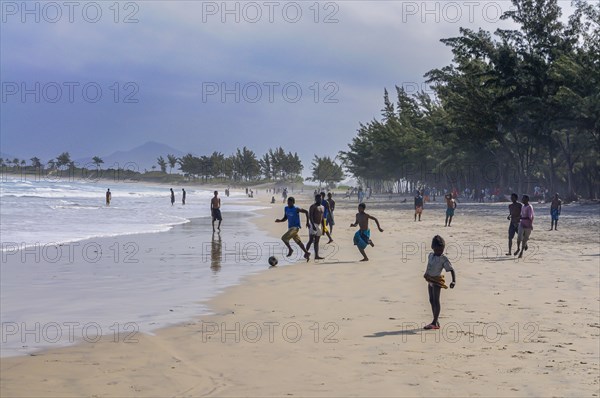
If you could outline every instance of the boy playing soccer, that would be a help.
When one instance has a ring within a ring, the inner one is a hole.
[[[445,247],[445,241],[441,236],[437,235],[433,238],[431,247],[434,252],[429,254],[427,268],[424,277],[428,284],[429,301],[431,305],[433,316],[433,321],[423,329],[439,329],[440,326],[438,321],[441,309],[440,298],[441,288],[447,289],[444,277],[441,270],[446,270],[446,272],[450,272],[452,276],[452,281],[449,288],[454,288],[456,283],[456,277],[455,272],[448,258],[443,254]]]
[[[358,248],[363,257],[362,261],[367,261],[369,260],[365,252],[365,248],[369,245],[374,246],[374,244],[370,238],[370,232],[368,224],[370,219],[374,220],[377,225],[379,231],[383,232],[377,219],[370,215],[365,212],[366,205],[363,203],[358,204],[358,212],[356,215],[355,223],[354,223],[349,226],[354,227],[359,224],[359,230],[355,233],[354,238],[354,243]]]
[[[288,249],[287,257],[291,257],[293,250],[290,245],[289,241],[293,239],[303,251],[305,259],[309,260],[310,254],[303,244],[298,234],[301,227],[300,213],[306,214],[307,218],[306,226],[309,227],[308,216],[308,211],[295,206],[295,199],[292,197],[288,197],[287,202],[288,206],[284,208],[284,214],[283,218],[274,220],[276,223],[288,221],[288,230],[281,238]]]

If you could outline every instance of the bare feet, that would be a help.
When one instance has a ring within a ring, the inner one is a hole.
[[[294,250],[290,248],[288,252],[287,257],[290,257],[292,255],[293,251]]]
[[[327,244],[331,244],[333,241],[333,239],[330,239],[327,243]]]
[[[310,259],[310,252],[306,252],[304,255],[304,259],[305,258],[308,263]]]
[[[369,241],[369,245],[372,247],[374,247],[374,243],[370,240]]]
[[[365,257],[366,258],[361,259],[360,262],[365,262],[369,261],[369,259]]]

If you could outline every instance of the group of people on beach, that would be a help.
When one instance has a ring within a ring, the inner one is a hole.
[[[281,238],[288,249],[288,257],[292,255],[293,251],[289,240],[294,240],[304,253],[304,259],[310,260],[310,247],[314,243],[315,259],[323,259],[319,254],[319,238],[326,233],[328,222],[332,233],[333,219],[333,213],[335,206],[331,192],[325,200],[325,192],[315,195],[315,201],[310,207],[308,211],[296,206],[294,197],[288,197],[283,217],[274,221],[283,222],[288,221],[288,230]],[[437,234],[432,240],[431,246],[432,252],[428,255],[427,268],[423,276],[428,285],[428,292],[433,318],[423,329],[440,329],[439,319],[441,308],[441,303],[440,299],[441,289],[454,288],[456,284],[456,274],[448,257],[443,254],[446,246],[445,240]],[[520,203],[517,194],[513,192],[507,218],[510,222],[509,227],[509,250],[507,255],[512,255],[512,240],[517,234],[517,247],[514,255],[522,259],[523,253],[529,248],[527,244],[533,229],[534,212],[527,195],[523,195]],[[363,257],[360,261],[369,261],[365,251],[367,246],[375,246],[370,235],[369,220],[373,220],[376,224],[379,231],[383,232],[378,219],[365,212],[367,204],[360,202],[354,223],[349,226],[359,228],[354,235],[353,242]],[[550,209],[551,217],[551,230],[556,230],[562,206],[562,202],[557,192],[552,201]],[[450,228],[457,202],[449,192],[445,195],[446,205],[446,213],[445,226]],[[414,200],[415,213],[414,221],[421,220],[424,204],[423,191],[417,191]],[[309,230],[309,241],[305,247],[298,233],[301,227],[300,213],[306,214],[306,226]],[[452,282],[447,286],[442,271],[451,272]],[[328,242],[332,242],[330,233]]]
[[[509,256],[513,254],[519,258],[522,258],[523,254],[528,248],[527,243],[531,235],[533,228],[534,212],[533,208],[529,202],[530,199],[528,195],[522,195],[522,202],[518,202],[518,195],[515,193],[511,193],[511,204],[508,205],[509,213],[506,219],[510,220],[508,234],[508,251],[505,255]],[[550,231],[557,230],[558,222],[562,209],[562,201],[558,193],[555,193],[550,206],[551,224]],[[517,246],[516,251],[512,254],[512,244],[515,234],[517,235]]]
[[[288,249],[288,258],[294,251],[290,245],[290,240],[294,240],[303,251],[305,260],[310,261],[310,247],[314,242],[315,259],[324,259],[319,254],[319,240],[327,225],[327,214],[332,215],[335,205],[331,192],[327,195],[329,199],[325,200],[325,192],[315,195],[315,201],[310,207],[308,211],[299,207],[295,206],[295,199],[289,196],[283,217],[274,222],[283,222],[288,221],[288,230],[281,238]],[[433,315],[433,321],[423,328],[428,329],[439,329],[438,319],[441,311],[440,294],[442,288],[447,288],[442,271],[451,272],[452,278],[449,288],[454,288],[456,281],[455,271],[447,257],[443,254],[445,247],[445,242],[441,236],[437,235],[433,238],[432,247],[433,252],[429,255],[427,269],[424,277],[428,283],[428,292]],[[368,245],[375,246],[370,235],[369,220],[373,220],[376,224],[379,231],[384,232],[377,218],[365,212],[366,204],[362,202],[358,204],[358,211],[355,216],[355,221],[349,227],[360,227],[354,234],[353,242],[364,258],[359,261],[369,261],[365,251]],[[309,230],[309,241],[305,248],[299,235],[301,225],[300,214],[306,214],[306,225]]]
[[[324,259],[319,254],[319,244],[321,236],[325,235],[329,238],[328,244],[332,243],[333,239],[331,235],[333,233],[335,204],[331,193],[322,192],[315,195],[315,202],[310,206],[308,211],[295,206],[295,198],[291,196],[287,198],[287,205],[284,209],[284,216],[280,219],[276,219],[275,222],[288,222],[288,231],[282,236],[282,240],[288,249],[288,257],[292,255],[293,251],[289,241],[293,239],[304,252],[304,257],[308,262],[310,259],[310,248],[314,243],[315,260]],[[298,234],[301,227],[300,213],[306,214],[307,219],[306,226],[309,232],[309,241],[305,247]]]
[[[452,194],[449,193],[445,195],[446,205],[447,205],[446,212],[445,227],[450,227],[457,205],[457,202],[454,198]],[[418,216],[418,221],[421,221],[421,217],[424,209],[424,204],[426,200],[423,195],[423,190],[417,190],[414,199],[414,207],[415,211],[414,216],[414,221],[416,222]]]

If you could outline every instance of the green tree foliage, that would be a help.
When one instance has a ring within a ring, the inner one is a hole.
[[[316,155],[315,156],[312,163],[312,175],[311,180],[319,182],[320,187],[324,182],[326,186],[333,187],[337,183],[344,179],[344,175],[342,167],[336,163],[328,156],[320,157]]]
[[[169,173],[172,173],[172,169],[177,165],[177,158],[175,155],[169,154],[167,156],[167,161],[169,165]]]
[[[163,157],[161,156],[160,155],[157,159],[157,163],[159,166],[161,170],[161,172],[166,173],[167,163]]]
[[[369,181],[375,189],[387,189],[392,186],[408,190],[421,185],[452,188],[510,187],[521,192],[530,192],[535,185],[544,186],[552,191],[560,190],[572,198],[584,194],[596,198],[600,193],[599,164],[600,127],[600,3],[589,4],[583,0],[574,1],[575,11],[566,22],[561,22],[561,11],[557,0],[512,0],[513,7],[501,17],[513,21],[517,28],[492,32],[460,28],[460,36],[440,40],[452,50],[453,62],[445,67],[431,70],[425,74],[435,93],[433,98],[423,92],[410,96],[397,86],[397,104],[392,104],[385,90],[382,119],[361,124],[347,151],[340,152],[344,166],[359,179]]]
[[[42,164],[40,159],[37,157],[33,157],[29,160],[31,161],[31,166],[37,169],[41,169],[42,168]]]
[[[103,159],[102,159],[98,156],[94,156],[92,159],[92,160],[95,165],[97,169],[100,169],[100,165],[104,163]]]
[[[56,167],[60,168],[61,167],[65,166],[70,165],[71,161],[70,154],[67,152],[62,152],[56,159]]]

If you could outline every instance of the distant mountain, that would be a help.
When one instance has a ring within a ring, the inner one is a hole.
[[[112,167],[123,167],[127,169],[134,170],[141,172],[145,170],[151,171],[152,166],[156,165],[158,170],[157,159],[161,155],[166,161],[168,153],[179,157],[184,156],[186,153],[161,143],[150,141],[142,145],[126,151],[117,151],[109,155],[99,157],[105,162],[100,166],[104,169]],[[83,166],[92,163],[92,158],[75,159],[78,166]],[[173,173],[178,172],[177,166],[173,169]],[[169,166],[166,170],[169,171]]]

